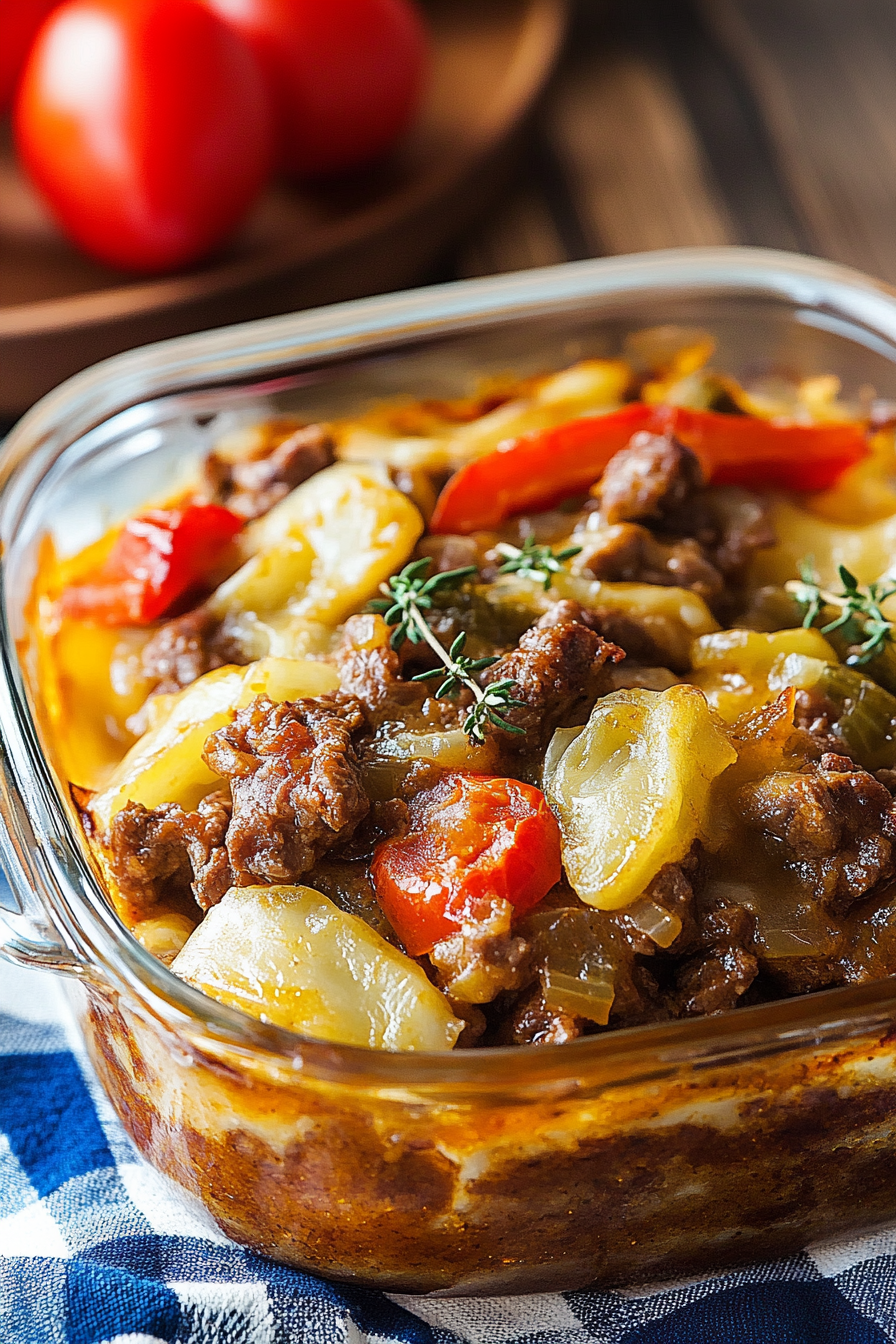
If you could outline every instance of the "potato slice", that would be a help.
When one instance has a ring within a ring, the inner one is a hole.
[[[207,915],[171,965],[174,972],[216,1000],[241,1009],[260,1020],[324,1040],[396,1051],[452,1049],[464,1025],[453,1016],[445,996],[430,983],[422,969],[362,920],[343,911],[321,893],[304,886],[232,888]]]
[[[743,629],[730,629],[702,636],[694,641],[691,653],[693,671],[688,679],[703,690],[712,708],[728,723],[733,723],[740,715],[769,702],[789,683],[780,679],[787,659],[794,654],[824,663],[837,662],[836,652],[817,629],[798,627],[770,633],[764,633]],[[773,668],[777,672],[774,687],[770,681]]]
[[[332,629],[376,594],[381,582],[406,562],[425,526],[418,509],[404,494],[393,487],[384,466],[339,463],[312,476],[245,531],[243,544],[250,557],[209,599],[210,609],[226,620],[229,636],[245,640],[247,651],[288,656],[311,649],[309,631],[313,631],[316,650],[320,626]]]
[[[562,750],[549,752],[544,791],[560,823],[563,862],[571,885],[583,901],[601,910],[623,908],[639,897],[662,866],[683,859],[695,839],[707,836],[711,782],[736,760],[736,752],[701,691],[689,685],[676,685],[663,692],[632,690],[615,692],[598,702],[583,730]]]
[[[864,585],[893,572],[896,549],[896,514],[860,525],[848,525],[830,521],[780,498],[775,502],[772,519],[778,540],[773,547],[757,552],[751,564],[751,582],[756,585],[779,584],[798,578],[800,564],[809,557],[823,585],[839,587],[838,565],[845,565]]]
[[[495,450],[501,443],[527,433],[544,430],[581,416],[607,413],[619,407],[632,380],[632,368],[623,360],[589,359],[520,389],[521,394],[476,418],[452,428],[447,422],[440,432],[425,435],[389,434],[380,417],[337,428],[337,456],[348,461],[380,460],[393,467],[426,469],[432,471],[452,471],[473,459]]]
[[[161,696],[151,703],[152,725],[124,757],[104,789],[92,802],[91,812],[98,829],[105,831],[116,813],[130,800],[151,808],[173,801],[191,809],[220,781],[202,760],[202,750],[209,735],[229,722],[236,709],[251,702],[258,694],[266,694],[276,701],[321,695],[337,688],[339,679],[333,666],[320,662],[269,658],[245,667],[225,667],[206,674],[177,695]]]

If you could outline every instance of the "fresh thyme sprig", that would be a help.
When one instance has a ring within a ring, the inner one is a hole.
[[[886,644],[893,640],[894,623],[885,618],[880,605],[896,593],[896,586],[877,581],[866,586],[860,585],[854,575],[842,564],[837,568],[843,591],[836,593],[821,589],[811,556],[799,565],[800,579],[788,582],[785,587],[805,610],[803,625],[807,629],[815,623],[826,606],[840,608],[840,615],[820,629],[822,634],[828,634],[840,629],[854,648],[847,660],[849,666],[865,665],[882,652]]]
[[[550,588],[554,574],[561,571],[563,563],[581,552],[582,547],[575,545],[566,547],[555,553],[549,545],[537,545],[534,534],[530,534],[526,539],[521,549],[508,543],[498,543],[495,549],[505,558],[505,563],[499,567],[499,573],[518,573],[524,577],[542,580],[545,592]]]
[[[474,565],[426,577],[432,561],[427,557],[411,563],[381,586],[384,598],[374,600],[369,606],[382,613],[387,624],[395,626],[389,641],[398,650],[406,638],[415,644],[426,642],[443,666],[414,676],[413,680],[422,682],[437,677],[443,678],[435,697],[456,695],[463,686],[473,694],[474,702],[462,726],[473,744],[483,744],[488,723],[519,735],[524,730],[507,722],[500,712],[523,705],[511,696],[513,681],[508,679],[496,682],[482,690],[474,675],[497,662],[497,656],[472,659],[463,653],[467,634],[460,633],[447,651],[429,626],[425,613],[432,608],[433,593],[454,587],[465,578],[477,572]]]

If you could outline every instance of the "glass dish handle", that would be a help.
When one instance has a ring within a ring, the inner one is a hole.
[[[0,867],[0,957],[24,967],[46,969],[82,978],[88,973],[88,965],[67,943],[37,893],[43,883],[41,869],[46,867],[39,845],[19,799],[0,789]]]

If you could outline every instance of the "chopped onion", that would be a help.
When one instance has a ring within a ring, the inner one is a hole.
[[[635,929],[649,937],[661,948],[669,948],[683,929],[681,919],[646,896],[642,896],[624,911],[628,919]]]
[[[607,1025],[615,995],[613,969],[610,965],[592,967],[586,979],[568,973],[557,971],[547,964],[543,973],[544,997],[549,1006],[572,1015],[583,1017],[600,1025]]]

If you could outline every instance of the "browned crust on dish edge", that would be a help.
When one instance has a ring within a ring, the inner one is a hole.
[[[91,1057],[117,1112],[143,1155],[203,1204],[232,1239],[288,1265],[393,1291],[462,1294],[563,1290],[595,1283],[611,1286],[706,1272],[757,1257],[789,1253],[819,1238],[869,1229],[892,1218],[896,1206],[896,1167],[891,1160],[896,1106],[896,1043],[886,1035],[856,1040],[839,1053],[809,1047],[778,1058],[685,1072],[675,1080],[598,1090],[585,1086],[572,1098],[434,1106],[299,1076],[285,1084],[251,1079],[234,1066],[205,1058],[126,1008],[92,996],[81,1018]]]

